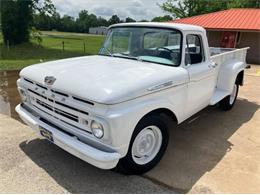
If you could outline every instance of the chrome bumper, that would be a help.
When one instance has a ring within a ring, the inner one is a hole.
[[[117,164],[121,156],[120,154],[115,152],[113,153],[106,152],[99,150],[80,141],[74,137],[68,135],[58,130],[39,120],[39,117],[36,117],[26,110],[19,104],[15,109],[18,114],[19,114],[20,118],[34,130],[38,132],[40,136],[41,135],[39,132],[39,126],[40,126],[46,129],[52,133],[53,137],[53,141],[56,145],[75,156],[99,168],[104,169],[110,169],[114,168]]]

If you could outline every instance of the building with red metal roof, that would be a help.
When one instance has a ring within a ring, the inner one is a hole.
[[[248,53],[248,57],[247,59],[248,63],[255,63],[260,64],[260,9],[247,8],[243,9],[233,9],[195,16],[187,18],[179,19],[170,22],[177,23],[191,24],[204,27],[207,31],[209,42],[210,47],[221,47],[232,48],[236,47],[238,48],[247,47],[251,48]]]

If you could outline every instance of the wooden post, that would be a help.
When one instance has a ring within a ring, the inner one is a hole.
[[[4,51],[4,45],[0,47],[1,51]],[[0,57],[3,58],[3,52],[0,52]]]
[[[83,41],[84,47],[84,53],[86,53],[85,41],[84,43]]]
[[[65,49],[65,43],[66,42],[62,41],[62,50],[64,53]]]
[[[9,52],[10,48],[9,39],[8,41],[7,39],[7,49]]]

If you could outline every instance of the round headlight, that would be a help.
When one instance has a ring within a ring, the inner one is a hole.
[[[101,139],[104,135],[104,130],[102,124],[99,123],[95,121],[92,121],[91,124],[91,128],[93,135],[97,138]]]
[[[19,90],[22,101],[25,102],[27,101],[27,97],[26,92],[22,89]]]

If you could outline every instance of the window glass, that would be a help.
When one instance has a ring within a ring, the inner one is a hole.
[[[117,53],[128,52],[130,39],[131,38],[131,34],[130,32],[120,31],[122,32],[118,31],[120,32],[114,32],[112,36],[113,41],[110,42],[111,51],[114,53]]]
[[[179,48],[179,45],[181,41],[181,37],[180,34],[172,33],[169,35],[168,45],[175,46]]]
[[[200,63],[205,60],[204,59],[203,48],[201,38],[199,35],[187,35],[186,43],[187,41],[187,43],[185,51],[185,61],[186,65],[189,64],[196,64]]]
[[[144,37],[144,49],[149,49],[163,47],[179,49],[180,45],[181,37],[179,33],[161,32],[153,32],[151,33],[146,33]]]
[[[154,32],[150,32],[152,33],[146,33],[144,36],[144,49],[149,49],[153,48],[162,47],[166,45],[167,41],[167,37],[168,37],[166,33]]]
[[[179,66],[181,62],[181,47],[182,35],[179,31],[172,29],[167,29],[144,27],[116,27],[110,29],[108,33],[107,37],[102,48],[101,49],[99,54],[114,57],[126,58],[130,59],[167,65],[174,66]]]

